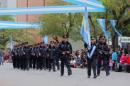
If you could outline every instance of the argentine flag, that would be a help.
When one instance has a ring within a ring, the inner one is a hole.
[[[116,28],[116,22],[118,21],[114,20],[110,20],[110,22],[114,31],[115,31],[118,36],[122,36]]]
[[[88,18],[88,12],[85,12],[84,15],[81,29],[80,33],[83,38],[83,41],[87,44],[89,49],[91,48],[91,43],[90,34],[90,30]]]

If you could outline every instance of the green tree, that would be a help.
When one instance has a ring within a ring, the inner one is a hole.
[[[92,26],[96,27],[96,31],[99,30],[99,31],[97,32],[100,33],[101,33],[101,29],[100,31],[99,29],[100,27],[97,22],[96,19],[101,18],[107,19],[106,20],[106,27],[111,33],[112,37],[112,41],[113,45],[112,43],[114,49],[118,47],[118,37],[116,33],[116,32],[113,31],[111,26],[110,23],[107,22],[112,19],[117,20],[117,22],[116,27],[119,32],[124,36],[130,36],[130,28],[129,30],[130,26],[130,14],[129,10],[130,6],[130,0],[100,0],[98,1],[102,1],[104,5],[106,8],[106,12],[102,13],[90,13],[91,19],[92,17],[93,24]]]
[[[54,1],[50,0],[44,0],[46,1],[46,5],[52,5],[50,6],[61,5],[65,5],[70,3],[65,2],[62,0],[52,0]]]
[[[118,43],[117,42],[118,37],[116,33],[113,31],[111,26],[109,22],[108,24],[108,20],[113,19],[117,20],[117,24],[116,27],[120,33],[124,36],[130,36],[130,18],[130,12],[128,12],[128,10],[130,7],[129,3],[130,1],[130,0],[98,0],[103,2],[106,8],[106,12],[102,13],[89,13],[89,18],[90,22],[91,32],[92,36],[96,36],[102,33],[101,29],[99,29],[100,27],[96,20],[98,18],[103,18],[107,19],[106,22],[107,25],[106,26],[108,29],[112,34],[113,44],[113,48],[116,48]],[[45,22],[44,27],[42,30],[41,34],[44,35],[55,35],[60,36],[66,33],[69,34],[70,38],[76,40],[80,39],[80,34],[79,34],[81,26],[82,18],[83,15],[79,13],[75,13],[77,14],[54,14],[44,15],[40,18],[41,20],[41,22]],[[53,4],[58,5],[63,4],[67,4],[69,3],[64,3],[60,0],[53,0],[55,1],[51,3],[51,5]]]
[[[8,16],[0,16],[0,20],[3,21],[14,21],[14,18],[12,16],[6,15]]]
[[[27,33],[23,30],[17,29],[19,30],[15,29],[11,29],[7,28],[8,29],[2,29],[1,27],[0,32],[0,48],[5,48],[7,41],[11,40],[9,38],[9,36],[12,36],[13,37],[13,41],[17,42],[18,43],[25,42],[34,43],[34,40],[32,36],[30,35],[32,34]],[[0,16],[0,21],[14,21],[14,18],[11,16]]]
[[[130,34],[130,28],[129,30],[130,26],[130,13],[128,11],[130,7],[130,3],[128,3],[128,0],[103,0],[104,4],[105,5],[107,9],[106,14],[106,16],[107,14],[106,19],[113,19],[117,20],[117,22],[116,27],[119,32],[122,32],[120,33],[124,36],[130,36],[129,32]],[[112,32],[112,39],[113,47],[114,49],[118,47],[118,44],[117,46],[118,42],[118,38],[117,34],[113,31]]]
[[[41,17],[41,21],[46,23],[43,23],[43,27],[44,27],[41,32],[42,35],[46,35],[57,36],[63,36],[63,34],[66,34],[71,38],[75,40],[77,39],[78,40],[77,38],[80,38],[80,34],[79,33],[81,25],[82,19],[82,14],[74,14],[68,13],[70,14],[51,14]],[[75,34],[77,35],[74,35]]]
[[[56,36],[60,36],[60,37],[64,35],[62,34],[65,34],[70,35],[68,36],[74,40],[78,40],[81,39],[79,31],[80,31],[82,19],[82,14],[78,13],[74,14],[68,13],[70,14],[66,13],[68,14],[53,14],[45,15],[41,16],[40,20],[42,21],[40,22],[46,22],[44,23],[43,24],[43,28],[41,32],[41,34],[42,36],[47,35]],[[67,3],[62,0],[55,0],[51,1],[53,0],[48,0],[47,5],[68,5],[71,3]]]
[[[4,32],[7,30],[0,30],[0,48],[4,48],[6,43],[8,39],[7,36],[6,38]],[[0,16],[0,21],[14,21],[14,20],[12,16]]]

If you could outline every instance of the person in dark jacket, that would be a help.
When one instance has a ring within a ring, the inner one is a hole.
[[[88,72],[88,78],[90,78],[91,74],[91,67],[93,70],[94,78],[98,77],[97,76],[96,74],[96,70],[97,56],[97,48],[96,50],[97,47],[96,46],[96,39],[93,38],[91,41],[91,48],[92,49],[88,50],[88,53],[90,56],[93,50],[93,53],[91,57],[87,55],[86,54],[87,58],[87,65],[88,69],[87,74]],[[95,50],[94,47],[96,47]]]
[[[110,75],[109,70],[109,61],[110,53],[109,52],[110,50],[106,42],[106,40],[104,36],[100,36],[98,46],[97,44],[98,55],[98,59],[97,70],[97,74],[99,77],[101,68],[102,64],[103,61],[103,68],[104,68],[106,72],[106,76]]]
[[[60,57],[59,46],[59,42],[55,42],[56,52],[56,56],[55,61],[57,69],[58,70],[60,70],[60,62],[59,64]]]
[[[70,65],[70,54],[72,54],[72,47],[70,43],[69,44],[68,40],[66,36],[63,36],[63,41],[59,44],[59,48],[61,56],[61,76],[65,75],[64,74],[64,65],[66,65],[68,71],[68,75],[72,75],[72,71]]]
[[[14,70],[17,66],[16,65],[16,58],[17,58],[15,54],[16,52],[16,45],[13,50],[12,48],[11,54],[13,66]]]
[[[56,48],[53,41],[50,42],[49,51],[49,60],[48,58],[49,62],[48,61],[49,65],[49,70],[50,72],[53,68],[54,73],[56,71],[55,68],[55,64],[56,52]]]

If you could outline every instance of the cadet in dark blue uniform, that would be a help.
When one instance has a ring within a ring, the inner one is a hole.
[[[23,60],[22,57],[23,59],[22,55],[23,57],[22,50],[22,45],[19,45],[18,49],[17,47],[17,67],[18,69],[22,69],[23,66],[22,65]]]
[[[50,42],[49,51],[49,63],[48,61],[49,65],[49,70],[50,72],[53,68],[53,71],[57,71],[55,69],[55,63],[56,53],[56,49],[53,41]]]
[[[37,54],[36,52],[37,56],[37,69],[40,69],[40,60],[41,56],[40,49],[40,45],[38,43],[37,48]]]
[[[35,50],[36,58],[36,68],[39,69],[39,55],[40,53],[38,43]]]
[[[98,77],[97,76],[96,74],[96,70],[97,56],[97,49],[95,49],[93,55],[90,57],[87,56],[87,61],[88,65],[87,63],[88,71],[88,78],[90,78],[91,74],[91,67],[93,70],[94,78]],[[96,39],[93,38],[91,41],[91,48],[88,52],[89,54],[89,56],[92,51],[94,47],[95,45],[96,47]]]
[[[29,67],[30,57],[30,48],[28,44],[29,43],[25,44],[25,58],[26,62],[25,67],[26,70],[29,70],[30,66]]]
[[[98,62],[97,66],[98,65],[97,69],[97,73],[98,77],[100,74],[100,70],[102,65],[102,60],[103,62],[103,66],[106,72],[106,76],[108,76],[110,74],[109,71],[109,55],[110,57],[109,53],[110,49],[109,49],[107,44],[106,41],[105,37],[104,36],[100,36],[98,46],[97,44],[98,54]]]
[[[45,62],[44,66],[45,64],[45,69],[49,69],[49,45],[47,44],[45,44],[44,52],[46,53],[44,53],[45,57],[45,61],[43,62]]]
[[[32,63],[33,69],[37,68],[36,67],[36,46],[34,44],[31,50],[32,56],[32,60],[33,58]]]
[[[66,65],[68,71],[68,75],[72,75],[72,71],[70,65],[70,54],[72,54],[72,47],[70,43],[69,44],[68,40],[66,36],[63,36],[63,41],[60,43],[59,48],[61,56],[61,76],[65,75],[64,74],[64,65]]]
[[[55,61],[57,69],[58,70],[60,70],[60,66],[59,62],[60,58],[59,46],[59,42],[57,42],[59,41],[55,42],[56,52],[56,56]]]
[[[43,54],[42,56],[43,52],[43,48],[41,43],[39,46],[39,52],[38,63],[39,69],[42,70],[43,68]]]
[[[20,59],[21,63],[20,61],[21,67],[22,70],[26,70],[27,65],[26,67],[27,63],[27,59],[26,52],[27,54],[26,47],[23,43],[23,45],[20,49],[20,52],[22,52],[22,57],[20,58],[21,60]]]
[[[42,44],[41,53],[43,61],[43,64],[42,65],[44,70],[48,69],[46,67],[46,58],[47,52],[46,45],[44,44]]]
[[[16,54],[16,45],[12,51],[11,50],[11,54],[13,65],[14,70],[17,66],[16,65],[16,57],[17,59],[15,52]]]
[[[29,67],[32,68],[33,68],[33,54],[32,49],[33,51],[33,46],[32,45],[28,46],[30,47],[30,54],[29,63]]]

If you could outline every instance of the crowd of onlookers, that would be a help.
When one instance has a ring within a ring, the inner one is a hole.
[[[85,52],[82,48],[81,50],[74,51],[72,55],[71,62],[70,62],[72,67],[77,68],[85,68],[86,65],[87,67],[87,61],[85,56]]]
[[[130,50],[129,52],[130,48],[130,47],[128,48],[121,48],[113,50],[110,51],[110,63],[109,61],[110,70],[115,70],[115,65],[116,63],[129,64],[130,66],[130,52],[129,54]],[[82,48],[81,50],[74,51],[72,55],[71,62],[71,66],[74,68],[85,68],[87,65],[87,61],[85,57],[85,52]]]
[[[1,50],[0,51],[0,65],[3,65],[4,62],[9,62],[11,59],[10,53],[9,52],[5,52]]]
[[[110,63],[109,61],[110,70],[115,70],[115,67],[116,63],[127,64],[129,64],[130,66],[130,45],[126,48],[120,48],[113,50],[111,50],[110,55]],[[87,65],[87,61],[85,56],[85,52],[84,49],[80,49],[82,50],[73,51],[73,52],[71,56],[71,61],[70,59],[71,63],[70,61],[71,64],[71,67],[76,68],[85,68]],[[1,65],[5,62],[9,62],[11,58],[10,59],[10,54],[7,52],[3,52],[1,49],[0,52],[0,65]]]
[[[120,66],[121,65],[126,66],[127,65],[129,69],[128,69],[130,72],[130,46],[127,48],[120,48],[116,50],[113,50],[112,54],[111,55],[110,64],[110,68],[113,70],[118,71],[116,69],[118,64]]]

